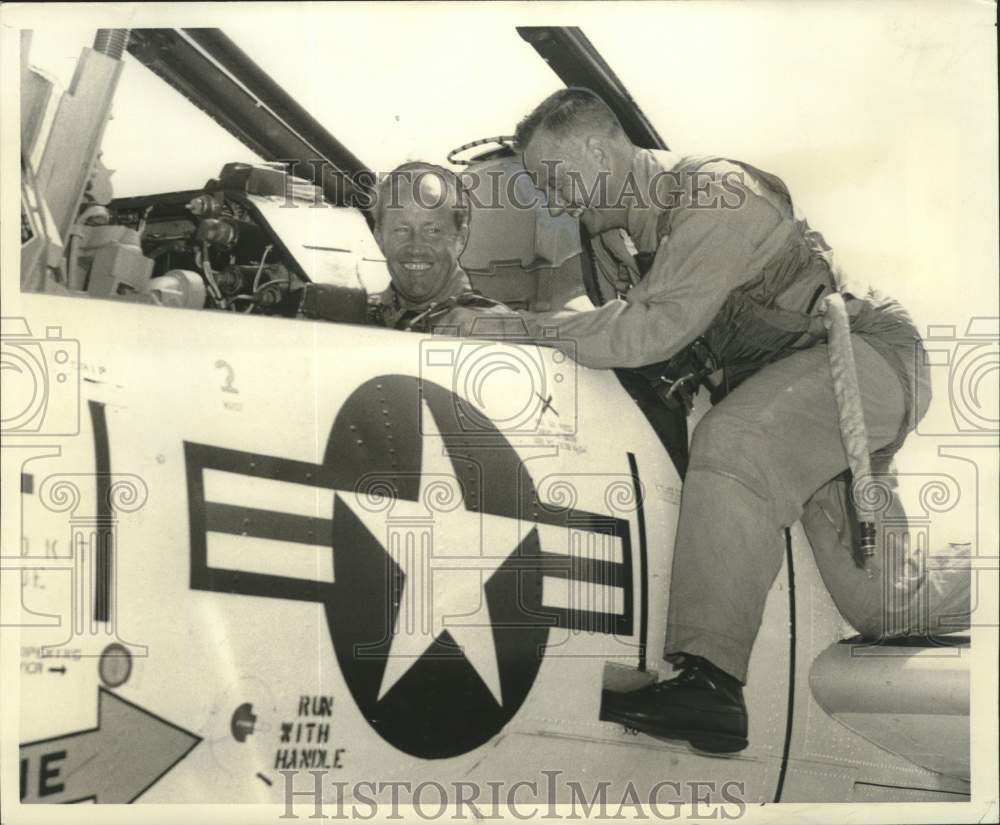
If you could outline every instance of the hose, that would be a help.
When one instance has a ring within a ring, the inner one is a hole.
[[[848,465],[853,476],[852,495],[861,529],[861,551],[866,559],[874,556],[876,542],[875,515],[865,503],[865,496],[858,493],[871,479],[870,451],[852,347],[849,317],[843,297],[838,292],[826,296],[823,314],[823,322],[828,331],[828,351],[834,391],[837,403],[841,436],[848,459]]]
[[[121,60],[128,42],[129,29],[98,29],[93,46],[94,50],[116,60]]]
[[[462,152],[480,146],[490,144],[497,144],[503,147],[512,148],[514,141],[514,136],[510,135],[500,135],[474,140],[464,144],[450,151],[447,156],[447,162],[456,165],[470,165],[471,161],[457,158],[456,156]]]

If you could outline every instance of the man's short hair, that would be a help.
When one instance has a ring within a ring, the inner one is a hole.
[[[591,90],[580,87],[569,87],[557,91],[544,100],[518,124],[515,134],[515,145],[522,152],[537,132],[541,131],[561,139],[573,132],[581,129],[606,134],[619,134],[623,132],[620,121],[604,100]]]
[[[438,177],[443,185],[444,197],[453,204],[451,209],[456,229],[460,230],[469,224],[470,214],[468,195],[459,177],[449,169],[428,162],[415,161],[402,164],[391,171],[378,183],[375,192],[374,218],[376,229],[380,227],[387,207],[391,205],[397,207],[401,205],[404,195],[431,209],[440,204],[436,202],[425,202],[420,192],[421,180],[427,175]]]

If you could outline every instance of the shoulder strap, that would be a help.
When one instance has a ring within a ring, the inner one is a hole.
[[[430,331],[438,320],[456,307],[465,307],[485,309],[500,307],[507,308],[502,302],[488,297],[471,288],[456,295],[451,296],[433,304],[420,312],[416,312],[406,318],[406,325],[402,328],[418,331]]]
[[[474,289],[470,289],[455,296],[447,300],[455,302],[451,305],[456,306],[479,308],[507,307],[502,302],[487,296]]]

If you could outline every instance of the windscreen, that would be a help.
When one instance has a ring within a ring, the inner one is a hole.
[[[447,153],[459,144],[487,136],[512,133],[519,119],[547,94],[563,84],[520,36],[509,18],[501,25],[488,16],[453,7],[431,7],[421,4],[381,14],[370,6],[315,8],[306,16],[261,17],[252,6],[244,8],[239,25],[227,25],[223,31],[340,141],[374,171],[383,173],[406,161],[420,159],[445,165]],[[116,198],[200,187],[229,161],[261,159],[128,54],[114,102],[114,119],[106,126],[102,162],[115,173],[112,179]],[[33,32],[30,62],[55,78],[60,89],[69,89],[79,51],[93,43],[93,33],[76,26],[50,26]]]

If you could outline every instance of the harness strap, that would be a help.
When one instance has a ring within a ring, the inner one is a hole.
[[[485,309],[505,306],[500,302],[485,295],[475,290],[468,290],[461,293],[431,304],[423,310],[408,316],[406,312],[397,322],[396,328],[406,330],[428,331],[433,328],[435,322],[452,310],[458,307],[467,307]]]

